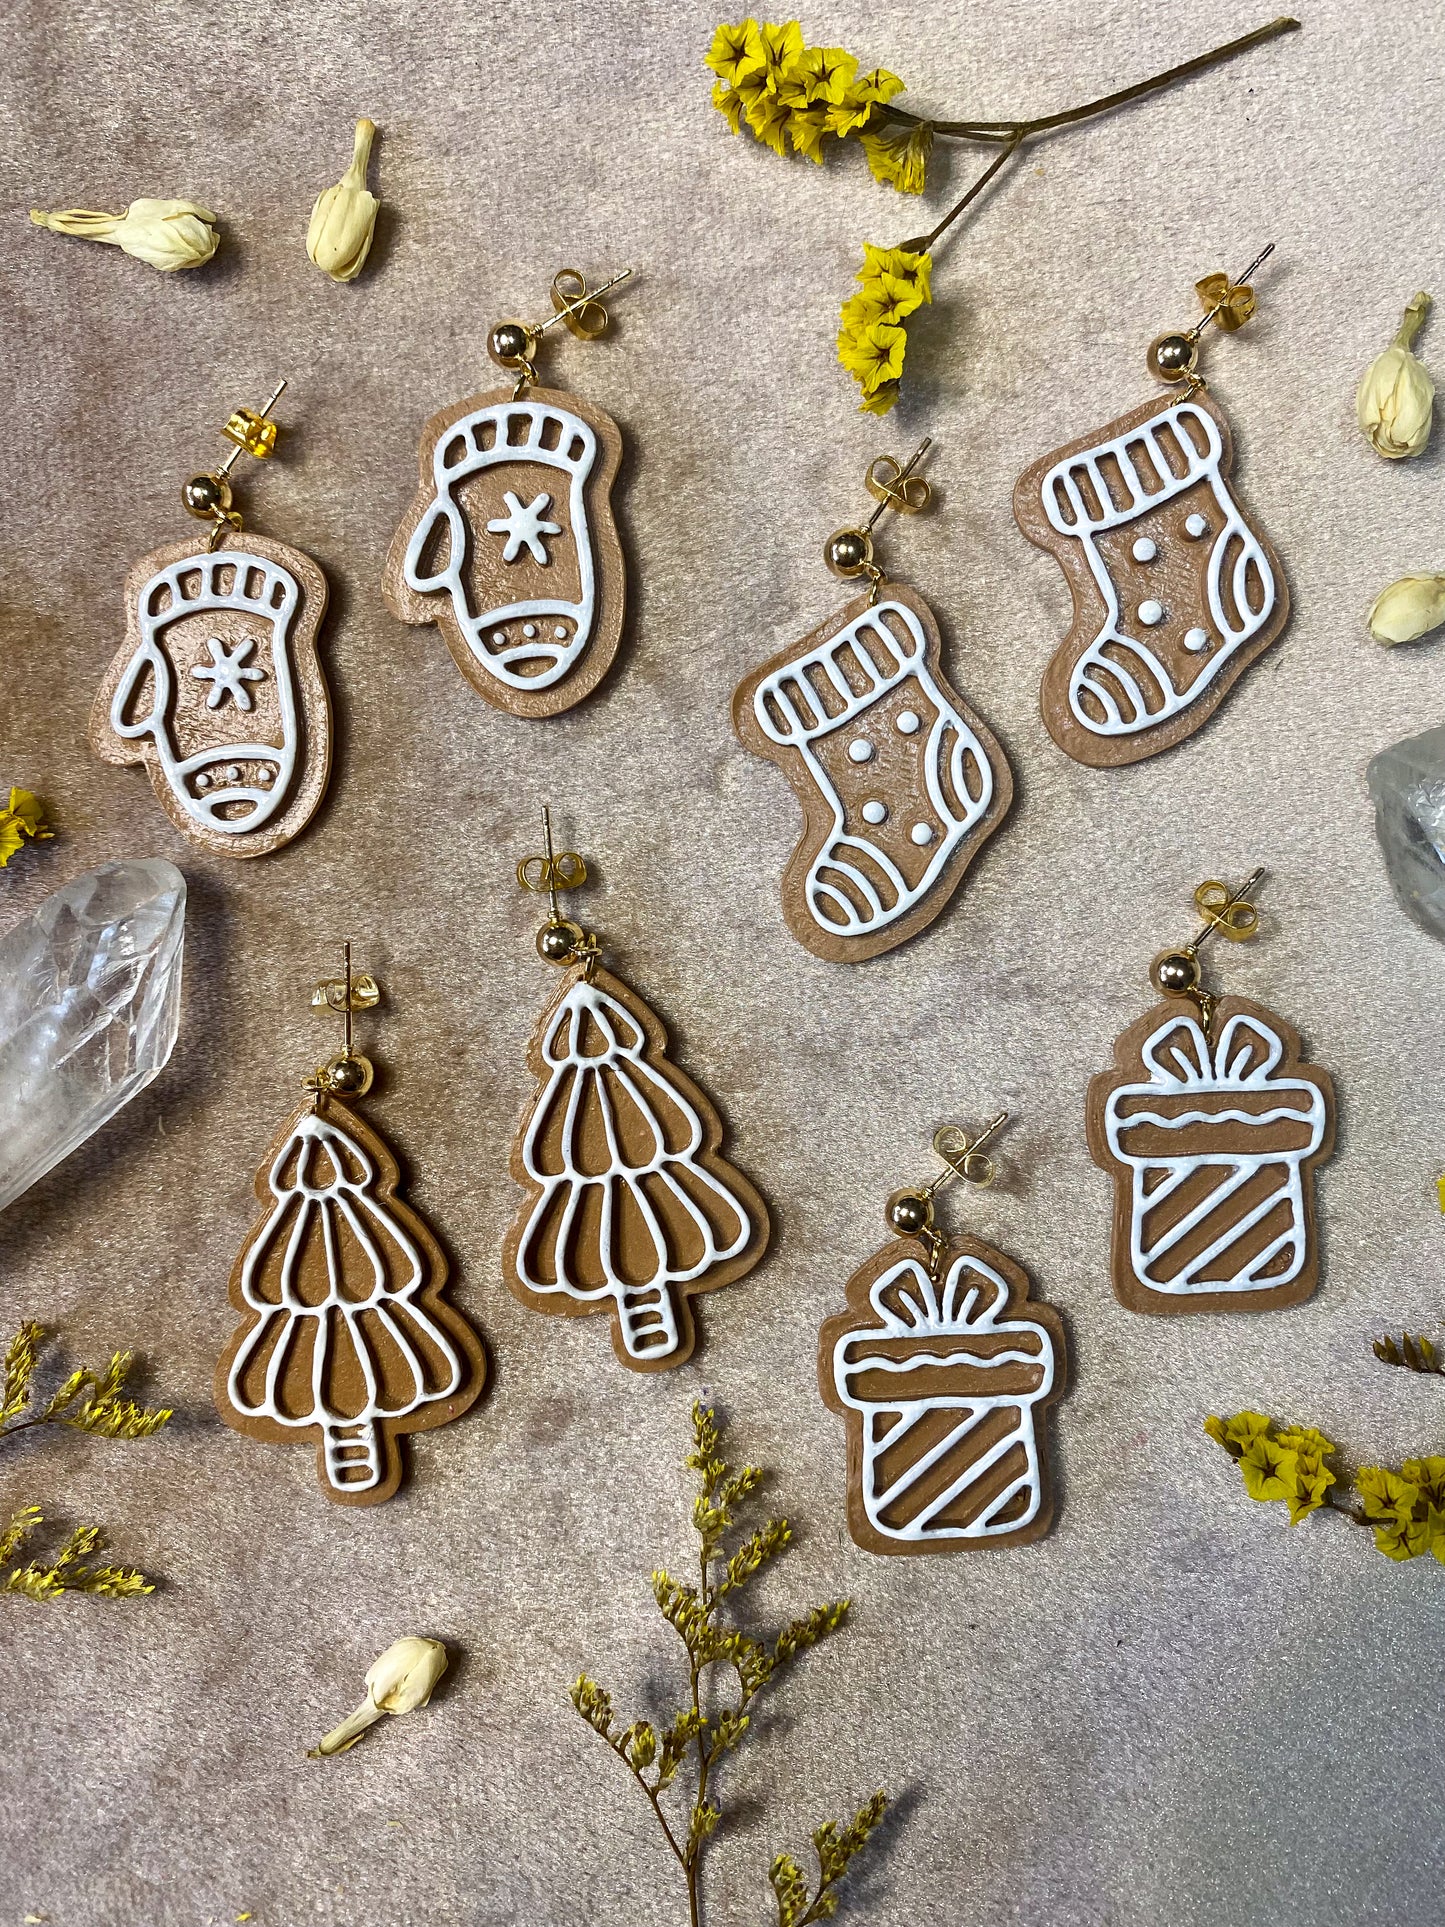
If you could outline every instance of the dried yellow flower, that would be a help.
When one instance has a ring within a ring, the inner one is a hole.
[[[349,282],[357,277],[365,263],[372,242],[379,202],[366,188],[366,173],[376,128],[372,120],[364,118],[356,123],[352,163],[341,181],[318,196],[311,214],[306,243],[308,257],[336,282]]]
[[[350,1749],[383,1715],[398,1715],[426,1706],[449,1661],[443,1643],[418,1636],[403,1636],[381,1654],[366,1674],[367,1696],[358,1708],[306,1755],[310,1758],[325,1757]]]
[[[1402,459],[1418,455],[1425,447],[1431,431],[1435,384],[1410,347],[1431,305],[1431,297],[1422,290],[1409,302],[1392,345],[1373,362],[1357,391],[1357,416],[1362,431],[1378,453],[1388,459]]]
[[[220,241],[214,213],[186,200],[142,199],[133,201],[122,216],[76,208],[52,212],[30,209],[32,223],[55,232],[91,239],[119,247],[124,252],[166,273],[201,266],[214,256]]]
[[[1389,646],[1415,640],[1445,623],[1445,575],[1411,575],[1392,583],[1376,597],[1367,618],[1370,633],[1376,641]]]

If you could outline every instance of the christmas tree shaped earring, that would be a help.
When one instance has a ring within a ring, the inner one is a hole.
[[[234,502],[230,474],[242,451],[264,461],[274,453],[279,429],[270,412],[287,384],[283,380],[261,410],[237,409],[222,430],[234,446],[215,472],[194,476],[181,490],[185,509],[212,529],[207,543],[181,542],[147,555],[133,566],[125,587],[129,631],[94,700],[89,733],[95,752],[110,764],[144,763],[157,797],[176,827],[213,851],[242,858],[270,853],[296,837],[316,812],[329,781],[332,727],[329,695],[315,647],[327,600],[326,578],[312,559],[288,544],[246,533]]]
[[[1031,464],[1015,485],[1014,513],[1023,535],[1056,558],[1074,598],[1072,626],[1048,663],[1040,690],[1043,720],[1059,746],[1082,763],[1103,767],[1128,764],[1169,748],[1202,727],[1246,668],[1283,632],[1290,600],[1279,560],[1230,485],[1234,449],[1228,422],[1198,371],[1200,337],[1210,321],[1229,334],[1240,329],[1256,309],[1250,277],[1274,249],[1271,244],[1234,284],[1221,272],[1196,284],[1206,313],[1191,329],[1158,337],[1147,354],[1150,374],[1183,394],[1145,403]]]
[[[429,419],[420,440],[420,488],[391,545],[383,577],[384,600],[402,622],[439,625],[459,669],[480,695],[514,716],[534,718],[559,714],[589,695],[606,673],[619,647],[624,613],[624,565],[610,498],[621,455],[621,438],[613,420],[566,391],[538,386],[536,355],[546,331],[560,321],[578,340],[596,340],[609,325],[602,297],[632,274],[629,268],[590,291],[580,271],[563,268],[552,281],[553,316],[536,324],[503,320],[489,331],[489,354],[516,379],[512,386],[468,397]]]
[[[513,1292],[537,1311],[570,1315],[611,1312],[615,1355],[634,1371],[659,1371],[686,1362],[696,1342],[691,1297],[735,1281],[754,1267],[766,1250],[770,1231],[767,1209],[751,1182],[721,1156],[723,1124],[707,1095],[669,1060],[663,1024],[630,986],[598,964],[598,937],[559,912],[558,895],[586,882],[586,864],[577,852],[554,853],[549,812],[544,812],[545,855],[528,858],[517,869],[521,887],[549,894],[549,917],[536,937],[539,956],[566,973],[561,988],[541,1019],[528,1055],[539,1089],[514,1146],[511,1171],[528,1196],[505,1242],[504,1269]]]
[[[914,470],[932,442],[926,438],[906,466],[886,455],[871,463],[865,481],[877,504],[866,525],[835,531],[823,548],[827,567],[842,580],[867,580],[868,590],[748,676],[733,695],[734,730],[745,747],[781,766],[804,808],[804,829],[783,874],[782,899],[787,927],[804,946],[827,960],[851,962],[872,958],[920,932],[943,910],[976,855],[1006,816],[1013,796],[1012,771],[995,736],[946,681],[940,662],[941,638],[932,612],[917,591],[889,582],[875,558],[872,531],[886,508],[915,514],[930,502],[929,484]]]
[[[373,1084],[373,1064],[353,1047],[353,1013],[376,1008],[382,993],[373,976],[353,973],[348,942],[343,976],[317,984],[312,1006],[343,1016],[345,1048],[305,1081],[310,1097],[284,1124],[255,1177],[262,1212],[243,1244],[232,1273],[229,1294],[241,1320],[216,1370],[215,1399],[221,1418],[234,1429],[272,1442],[315,1444],[319,1483],[329,1499],[347,1505],[373,1505],[394,1495],[402,1476],[401,1435],[446,1424],[466,1411],[484,1388],[487,1361],[480,1337],[444,1295],[448,1263],[429,1225],[400,1197],[397,1161],[382,1136],[341,1100],[364,1096]]]

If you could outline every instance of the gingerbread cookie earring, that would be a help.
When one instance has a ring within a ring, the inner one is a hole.
[[[560,320],[578,340],[595,340],[606,331],[609,315],[600,298],[632,275],[629,268],[590,291],[580,271],[563,268],[552,281],[553,316],[537,324],[503,320],[491,329],[487,343],[492,360],[517,378],[512,386],[468,397],[429,419],[421,434],[419,490],[391,545],[383,577],[383,595],[393,613],[408,624],[438,624],[461,672],[481,696],[512,715],[531,718],[557,715],[590,694],[610,667],[620,643],[624,611],[625,569],[610,498],[621,456],[620,434],[613,420],[566,391],[539,386],[535,357],[545,331]]]
[[[1045,1413],[1066,1387],[1066,1348],[1062,1321],[1054,1307],[1030,1300],[1030,1279],[1018,1264],[974,1237],[946,1237],[935,1227],[933,1195],[955,1175],[982,1187],[992,1183],[996,1167],[982,1148],[1008,1119],[1003,1111],[971,1141],[959,1127],[945,1126],[933,1140],[944,1169],[925,1185],[896,1192],[887,1203],[886,1222],[898,1241],[875,1254],[846,1285],[847,1310],[826,1321],[820,1331],[817,1373],[824,1402],[848,1422],[848,1528],[857,1544],[875,1553],[912,1554],[1029,1543],[1049,1531],[1053,1510],[1048,1451],[1040,1435]]]
[[[1072,627],[1049,661],[1040,691],[1043,720],[1059,746],[1082,763],[1109,768],[1152,756],[1191,735],[1207,720],[1243,672],[1281,634],[1289,614],[1288,589],[1277,557],[1230,485],[1234,456],[1229,423],[1197,370],[1201,334],[1210,321],[1229,334],[1243,326],[1256,309],[1249,278],[1274,249],[1270,244],[1234,285],[1220,272],[1196,284],[1206,312],[1191,329],[1158,337],[1147,354],[1151,374],[1184,393],[1177,399],[1152,400],[1032,463],[1015,485],[1014,514],[1024,536],[1054,556],[1069,582],[1074,606]]]
[[[1257,869],[1238,893],[1211,879],[1194,894],[1206,922],[1189,944],[1155,958],[1150,977],[1166,1001],[1132,1024],[1116,1042],[1114,1067],[1091,1080],[1086,1110],[1091,1155],[1115,1182],[1111,1277],[1119,1300],[1135,1311],[1163,1314],[1268,1310],[1300,1303],[1315,1291],[1319,1266],[1314,1203],[1314,1173],[1334,1148],[1334,1097],[1330,1076],[1304,1059],[1297,1031],[1266,1007],[1241,997],[1219,997],[1203,987],[1198,952],[1212,933],[1238,943],[1257,935],[1259,916],[1250,899],[1264,873]]]
[[[516,1296],[538,1311],[571,1315],[611,1312],[613,1347],[620,1362],[637,1371],[658,1371],[686,1362],[696,1342],[691,1297],[738,1280],[760,1260],[769,1241],[769,1213],[751,1182],[721,1156],[723,1124],[708,1096],[670,1061],[662,1022],[630,986],[598,965],[598,938],[558,910],[558,894],[586,882],[586,864],[577,852],[554,853],[549,813],[544,812],[545,855],[528,858],[517,869],[522,887],[549,893],[549,916],[536,938],[539,956],[566,973],[561,988],[541,1019],[527,1058],[540,1087],[514,1145],[510,1168],[528,1197],[504,1244],[504,1271]]]
[[[1006,815],[1014,793],[1010,768],[996,737],[947,682],[940,663],[941,641],[933,613],[918,593],[888,580],[874,558],[872,531],[886,507],[912,514],[928,505],[930,486],[914,469],[932,442],[927,438],[904,467],[887,455],[870,464],[865,483],[878,504],[864,526],[836,531],[824,546],[824,559],[835,576],[868,580],[868,591],[753,672],[738,686],[733,699],[734,728],[745,748],[780,765],[801,801],[805,823],[781,882],[784,916],[793,935],[815,954],[833,961],[861,961],[893,948],[929,925],[956,891],[969,865]]]
[[[343,1016],[344,1049],[305,1081],[310,1097],[283,1125],[255,1176],[255,1191],[263,1210],[241,1247],[230,1281],[230,1300],[242,1318],[216,1370],[215,1401],[221,1418],[234,1429],[268,1441],[315,1446],[320,1487],[337,1504],[372,1505],[393,1496],[402,1478],[401,1436],[446,1424],[470,1408],[486,1382],[486,1357],[482,1342],[466,1318],[443,1296],[449,1266],[433,1232],[401,1195],[397,1162],[382,1136],[341,1100],[365,1096],[374,1078],[372,1062],[353,1047],[353,1013],[375,1008],[382,994],[373,976],[353,973],[348,942],[343,976],[317,984],[312,1005]]]
[[[242,451],[264,461],[274,453],[279,429],[269,412],[287,386],[283,380],[260,411],[238,408],[222,429],[234,446],[215,472],[194,476],[181,491],[186,511],[212,528],[204,546],[188,540],[150,553],[134,565],[125,584],[128,632],[96,696],[88,731],[93,748],[109,764],[144,763],[156,795],[175,826],[212,851],[242,858],[270,853],[300,834],[318,807],[329,781],[332,728],[329,695],[315,646],[328,597],[325,577],[310,556],[286,544],[247,533],[233,501],[230,474]]]

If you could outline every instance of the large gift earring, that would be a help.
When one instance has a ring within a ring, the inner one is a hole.
[[[605,675],[619,647],[624,613],[624,565],[610,498],[621,455],[620,434],[613,420],[568,392],[539,386],[535,357],[546,330],[560,321],[579,340],[597,340],[609,325],[602,297],[633,273],[629,268],[591,291],[579,270],[563,269],[552,282],[553,316],[536,324],[503,320],[489,331],[489,354],[516,381],[509,387],[474,395],[433,416],[422,429],[419,490],[391,545],[383,577],[383,595],[393,613],[408,624],[438,624],[462,674],[485,699],[515,716],[532,718],[558,715],[588,695]]]
[[[508,1283],[521,1301],[542,1312],[572,1315],[611,1312],[614,1351],[622,1364],[639,1371],[663,1370],[687,1361],[696,1340],[690,1298],[740,1279],[763,1257],[770,1231],[767,1208],[751,1182],[721,1156],[723,1124],[709,1097],[668,1058],[666,1032],[657,1016],[630,986],[598,964],[598,938],[558,910],[558,894],[586,882],[586,864],[576,851],[553,852],[549,812],[544,814],[546,852],[518,865],[521,886],[550,895],[549,917],[536,937],[539,956],[566,973],[560,990],[540,1020],[527,1058],[540,1087],[513,1148],[512,1171],[528,1197],[505,1242],[504,1265]]]
[[[871,463],[865,482],[878,503],[865,525],[837,530],[825,544],[824,559],[835,576],[868,582],[868,591],[746,677],[733,696],[734,729],[745,747],[781,766],[804,807],[804,829],[783,874],[783,913],[793,936],[817,955],[835,961],[860,961],[887,951],[925,928],[943,910],[973,859],[1003,820],[1013,799],[1012,773],[996,737],[947,682],[940,665],[940,635],[932,612],[918,592],[889,581],[875,559],[872,531],[887,507],[909,514],[928,506],[930,487],[914,470],[931,443],[926,439],[905,467],[886,455]]]
[[[373,976],[353,973],[348,942],[343,976],[317,984],[312,1005],[344,1018],[344,1049],[305,1081],[311,1096],[282,1126],[255,1177],[262,1213],[242,1244],[230,1281],[231,1302],[243,1318],[217,1368],[214,1397],[222,1420],[239,1432],[278,1443],[315,1443],[319,1483],[329,1499],[347,1505],[370,1505],[392,1497],[402,1477],[401,1435],[446,1424],[466,1411],[484,1388],[487,1362],[482,1342],[466,1318],[443,1296],[449,1265],[430,1227],[400,1195],[399,1167],[385,1139],[341,1100],[364,1096],[373,1084],[373,1064],[354,1047],[353,1013],[375,1008],[382,994]]]
[[[1014,514],[1024,536],[1053,555],[1069,582],[1074,604],[1072,627],[1049,661],[1040,690],[1043,720],[1059,746],[1082,763],[1105,767],[1127,764],[1165,750],[1202,727],[1246,668],[1280,635],[1289,615],[1289,596],[1279,559],[1230,486],[1234,448],[1228,422],[1198,371],[1200,338],[1208,322],[1232,334],[1256,309],[1249,278],[1273,250],[1271,245],[1234,284],[1220,272],[1196,284],[1206,312],[1191,329],[1158,337],[1148,352],[1149,371],[1182,395],[1149,402],[1038,460],[1021,475],[1014,492]]]
[[[1264,1310],[1297,1304],[1312,1295],[1319,1277],[1313,1175],[1333,1150],[1335,1112],[1332,1082],[1325,1070],[1303,1061],[1300,1037],[1288,1023],[1260,1004],[1238,996],[1219,997],[1203,986],[1198,950],[1215,933],[1233,942],[1248,941],[1259,931],[1258,912],[1249,900],[1264,873],[1257,870],[1237,893],[1215,879],[1201,885],[1194,899],[1206,922],[1189,944],[1155,958],[1151,982],[1166,1000],[1126,1029],[1116,1042],[1114,1067],[1091,1080],[1086,1110],[1091,1155],[1115,1182],[1111,1271],[1116,1295],[1131,1310],[1158,1314]]]
[[[315,647],[327,600],[326,579],[311,557],[286,544],[243,531],[229,478],[241,452],[266,460],[275,450],[279,429],[269,412],[287,385],[283,380],[260,411],[240,408],[222,430],[234,445],[216,471],[195,476],[181,490],[186,511],[212,528],[204,546],[188,540],[150,553],[135,564],[125,582],[128,630],[95,699],[88,734],[99,757],[112,764],[144,763],[162,806],[178,828],[213,851],[242,858],[270,853],[299,835],[318,807],[329,780],[332,728],[329,695]]]
[[[1001,1112],[972,1140],[957,1126],[943,1126],[932,1143],[944,1167],[931,1181],[893,1194],[885,1218],[896,1240],[875,1254],[847,1283],[847,1310],[826,1321],[819,1332],[818,1373],[823,1399],[848,1425],[848,1525],[855,1542],[874,1553],[911,1554],[1028,1543],[1048,1532],[1054,1511],[1048,1450],[1040,1436],[1044,1413],[1066,1388],[1066,1347],[1061,1317],[1052,1306],[1031,1300],[1029,1276],[1013,1260],[972,1236],[947,1237],[936,1228],[933,1199],[939,1188],[955,1176],[980,1187],[992,1184],[996,1167],[983,1147],[1008,1119]]]

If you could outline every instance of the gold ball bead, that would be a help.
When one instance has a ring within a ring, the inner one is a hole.
[[[871,537],[862,529],[848,528],[837,531],[829,537],[824,548],[825,563],[832,573],[844,579],[854,578],[865,572],[872,560],[873,548]]]
[[[1155,378],[1170,383],[1182,382],[1195,371],[1198,359],[1198,342],[1181,333],[1168,333],[1156,339],[1150,346],[1147,359],[1150,372]]]
[[[572,926],[566,923],[545,925],[538,934],[536,947],[541,957],[551,963],[562,964],[571,960],[576,950],[576,934]]]
[[[933,1214],[931,1200],[920,1192],[901,1190],[889,1198],[886,1208],[886,1220],[890,1228],[900,1236],[913,1236],[926,1229],[931,1223]]]
[[[523,323],[510,320],[498,323],[491,330],[488,347],[492,359],[505,368],[516,369],[529,358],[536,342],[532,333]]]
[[[343,1056],[328,1067],[327,1078],[329,1088],[343,1094],[358,1094],[366,1088],[370,1080],[368,1064],[360,1058]]]
[[[191,477],[183,486],[181,492],[183,504],[187,512],[199,519],[210,520],[229,509],[232,502],[232,492],[227,479],[215,474],[202,474]]]
[[[1152,972],[1156,987],[1167,997],[1186,997],[1197,987],[1200,977],[1200,966],[1195,958],[1182,951],[1163,954],[1155,961]]]

